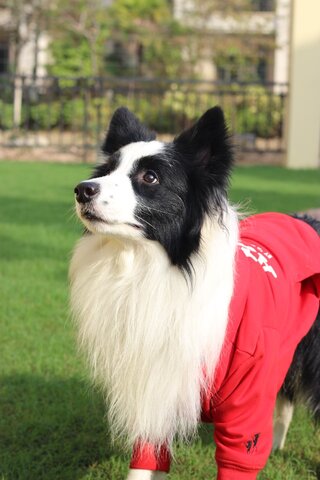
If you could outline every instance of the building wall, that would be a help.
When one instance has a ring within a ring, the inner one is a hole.
[[[47,71],[46,66],[48,64],[49,60],[48,48],[50,39],[47,33],[43,32],[42,31],[39,35],[37,40],[35,35],[33,31],[32,33],[21,50],[18,61],[18,70],[20,74],[27,75],[31,75],[42,76],[46,75]]]
[[[30,75],[34,74],[42,76],[46,74],[46,66],[49,61],[49,57],[48,48],[50,40],[49,35],[43,31],[38,32],[35,24],[25,21],[26,15],[21,14],[20,18],[13,19],[9,9],[0,7],[0,44],[2,52],[2,58],[8,57],[6,68],[0,66],[1,73],[6,73],[5,70],[9,73],[15,70],[22,75]],[[16,55],[15,51],[17,47],[14,42],[15,32],[18,32],[21,40],[21,47]],[[15,59],[17,63],[15,66]]]
[[[289,68],[290,25],[291,5],[291,0],[277,0],[275,20],[275,37],[274,66],[273,78],[274,82],[283,84],[288,82]],[[275,89],[277,93],[281,93],[285,88],[277,85]]]
[[[292,0],[276,0],[276,7],[275,11],[265,11],[237,12],[233,15],[221,12],[216,12],[209,16],[195,16],[195,9],[193,0],[174,0],[173,6],[173,10],[175,18],[186,25],[196,29],[200,34],[204,32],[209,32],[213,35],[224,35],[227,37],[233,36],[244,39],[248,45],[254,37],[265,37],[266,40],[274,42],[275,46],[274,51],[266,49],[265,60],[266,58],[266,70],[265,81],[273,81],[279,83],[287,83],[288,79],[289,32],[290,6]],[[205,78],[209,80],[217,80],[217,68],[213,64],[214,38],[213,36],[211,53],[207,52],[207,59],[203,58],[199,61],[198,72]]]
[[[288,137],[287,166],[294,168],[320,168],[320,144],[319,140],[320,126],[320,32],[319,24],[320,14],[320,0],[293,0],[293,7],[291,38],[290,81],[290,90],[288,116]]]

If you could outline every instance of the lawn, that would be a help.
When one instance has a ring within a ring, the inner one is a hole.
[[[0,162],[1,193],[0,212],[0,336],[1,340],[0,389],[0,480],[96,480],[101,479],[119,480],[125,477],[129,455],[118,447],[110,445],[101,397],[90,386],[84,365],[75,348],[74,335],[68,312],[67,270],[72,246],[81,233],[81,227],[73,216],[73,186],[88,176],[89,166],[76,165]],[[261,167],[244,167],[236,169],[232,189],[231,200],[241,203],[246,211],[276,210],[288,212],[320,206],[320,171],[287,171],[281,168]],[[272,455],[264,472],[260,474],[259,480],[308,480],[320,478],[319,450],[320,440],[319,432],[315,431],[308,414],[303,408],[299,408],[295,413],[285,452]],[[208,480],[214,478],[214,450],[211,428],[201,428],[199,439],[190,447],[179,447],[169,480]]]

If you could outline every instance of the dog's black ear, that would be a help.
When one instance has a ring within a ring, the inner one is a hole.
[[[228,174],[233,161],[232,146],[231,148],[230,138],[224,117],[223,111],[220,107],[216,106],[203,113],[205,114],[191,127],[180,134],[174,141],[176,148],[183,154],[191,156],[195,166],[197,165],[207,169],[213,173],[219,173],[219,169],[222,174]]]
[[[155,133],[146,128],[137,118],[136,116],[125,107],[119,107],[114,113],[111,119],[108,131],[105,139],[101,147],[103,152],[110,155],[122,147],[132,142],[145,141],[150,141],[154,140],[156,136]]]

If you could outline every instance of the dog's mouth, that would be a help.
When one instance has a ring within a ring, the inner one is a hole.
[[[82,211],[81,214],[82,217],[88,220],[93,221],[101,222],[110,224],[112,222],[108,222],[104,219],[100,217],[94,213],[90,211]]]
[[[106,225],[110,226],[114,226],[124,224],[122,225],[127,225],[138,230],[142,230],[143,229],[142,225],[137,224],[129,222],[123,222],[121,223],[108,220],[97,215],[96,213],[89,210],[83,210],[85,211],[81,211],[81,217],[92,222],[96,222],[103,223]]]

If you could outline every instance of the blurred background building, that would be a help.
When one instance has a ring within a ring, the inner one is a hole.
[[[35,6],[27,2],[13,3],[10,6],[9,2],[0,2],[0,74],[13,72],[25,75],[37,75],[42,76],[47,73],[46,67],[48,63],[50,55],[50,51],[49,47],[50,41],[50,36],[44,27],[37,20]]]
[[[180,22],[189,26],[202,44],[198,70],[206,78],[224,82],[237,81],[254,81],[284,83],[288,82],[288,59],[289,37],[290,0],[260,0],[248,2],[234,2],[233,11],[229,2],[222,2],[214,8],[210,7],[210,2],[174,0],[174,15]]]
[[[288,82],[288,64],[290,0],[261,0],[241,1],[219,2],[192,0],[173,0],[169,6],[173,17],[189,36],[188,45],[181,48],[184,52],[183,60],[193,67],[188,74],[197,76],[204,80],[227,82],[243,81],[254,81],[284,83]],[[42,76],[48,73],[48,65],[52,64],[51,45],[57,41],[49,30],[50,17],[45,19],[43,2],[26,2],[0,3],[0,73],[16,72],[21,74]],[[130,43],[118,31],[117,38],[105,38],[104,65],[104,74],[123,68],[133,74],[138,75],[142,73],[153,74],[148,69],[148,62],[144,57],[144,43],[136,32],[131,33]],[[113,1],[104,0],[99,7],[107,9]],[[175,37],[183,37],[182,32],[178,32]],[[164,32],[151,32],[162,36]],[[190,52],[192,43],[193,56]]]

